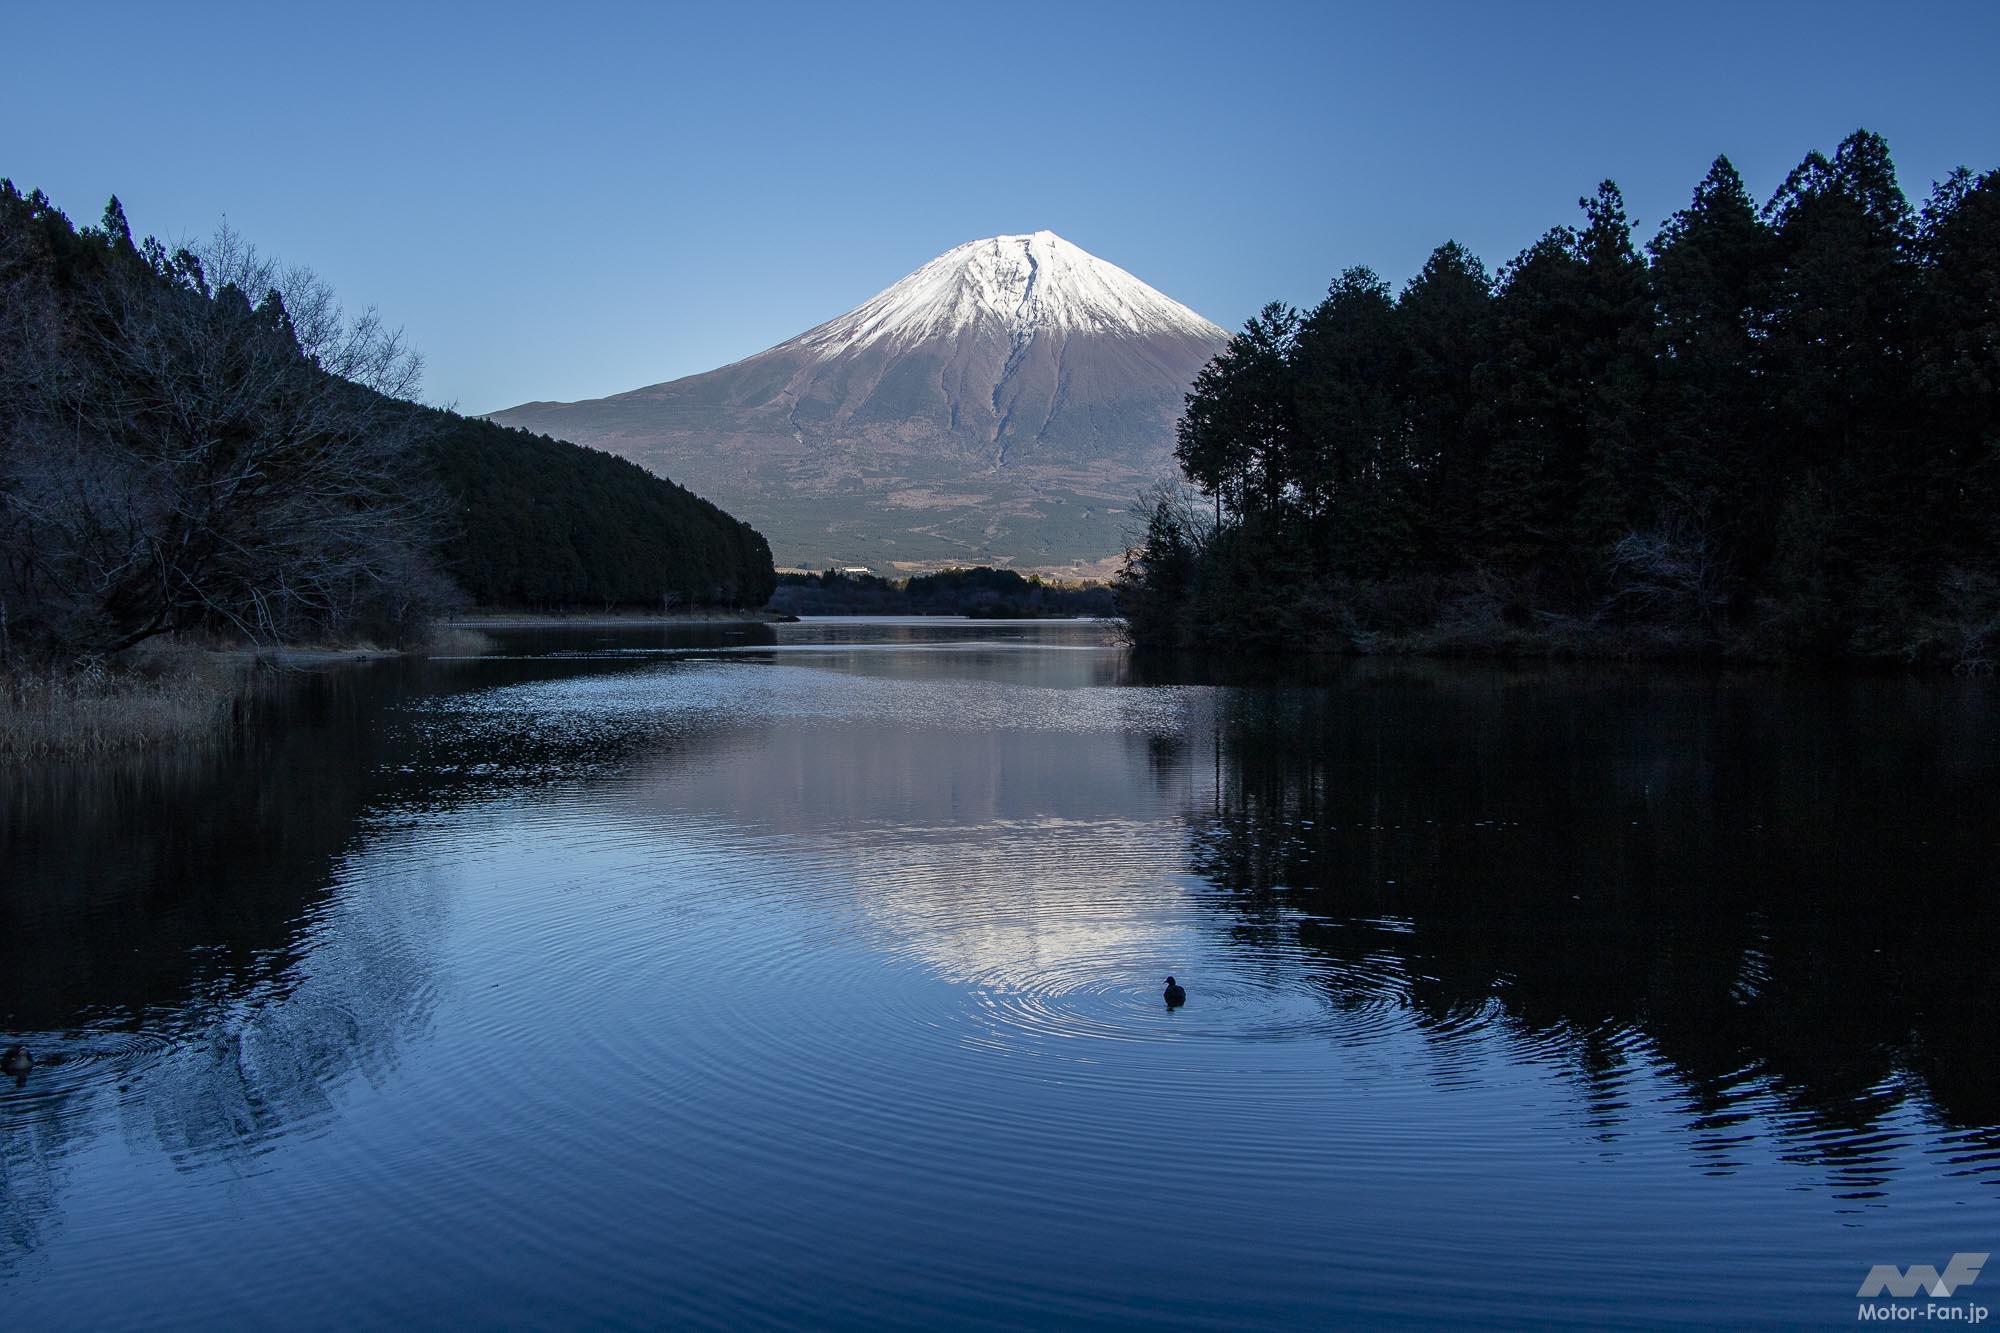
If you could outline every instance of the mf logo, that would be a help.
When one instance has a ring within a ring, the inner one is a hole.
[[[1872,1266],[1857,1295],[1862,1298],[1878,1297],[1886,1291],[1890,1297],[1906,1298],[1924,1294],[1941,1298],[1950,1298],[1959,1287],[1973,1284],[1989,1255],[1985,1253],[1955,1253],[1941,1274],[1933,1265],[1913,1265],[1905,1270],[1886,1264]]]

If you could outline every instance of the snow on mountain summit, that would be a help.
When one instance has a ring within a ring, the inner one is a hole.
[[[969,242],[949,250],[854,309],[781,345],[826,353],[852,350],[869,343],[902,346],[990,330],[1018,343],[1043,334],[1164,335],[1211,339],[1227,337],[1217,326],[1123,270],[1046,230],[1024,235],[998,236]]]
[[[784,563],[1009,564],[1106,569],[1124,547],[1129,506],[1140,489],[1174,470],[1175,424],[1195,375],[1229,342],[1225,331],[1118,267],[1046,231],[969,241],[938,256],[852,310],[751,356],[707,372],[577,403],[527,403],[493,418],[612,451],[674,478],[757,525]]]

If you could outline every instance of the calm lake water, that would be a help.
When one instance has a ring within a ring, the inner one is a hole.
[[[271,724],[230,752],[0,775],[0,1038],[26,1040],[43,1063],[19,1086],[0,1080],[0,1302],[12,1327],[618,1325],[1246,1326],[1852,1323],[1866,1270],[2000,1249],[1999,717],[1992,683],[1363,663],[1301,681],[1207,678],[1137,665],[1095,625],[941,622],[516,634],[489,657],[348,669],[301,684]],[[1159,999],[1168,972],[1191,994],[1178,1012]]]

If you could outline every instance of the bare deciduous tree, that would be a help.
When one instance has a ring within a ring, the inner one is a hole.
[[[148,246],[109,265],[77,306],[67,339],[52,341],[30,328],[0,330],[0,389],[24,403],[8,442],[1,535],[9,584],[45,640],[77,652],[115,652],[161,632],[221,626],[261,642],[300,632],[342,633],[370,613],[395,625],[446,586],[429,566],[435,500],[412,462],[419,415],[404,401],[417,387],[422,364],[372,310],[349,318],[323,281],[305,269],[281,270],[226,227],[197,252]]]
[[[1729,603],[1729,562],[1706,524],[1685,509],[1665,517],[1652,529],[1628,533],[1614,544],[1609,554],[1609,594],[1603,612],[1612,618],[1648,620],[1714,636],[1722,625]]]

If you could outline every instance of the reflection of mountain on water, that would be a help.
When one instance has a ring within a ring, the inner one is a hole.
[[[477,1264],[484,1293],[505,1300],[504,1263],[526,1254],[530,1295],[591,1261],[593,1299],[625,1275],[668,1284],[712,1248],[732,1264],[770,1231],[761,1204],[803,1205],[795,1235],[823,1234],[824,1207],[874,1192],[866,1173],[895,1166],[949,1179],[966,1144],[1012,1142],[976,1165],[1002,1189],[1063,1199],[1094,1221],[1158,1184],[1250,1218],[1245,1255],[1304,1215],[1315,1251],[1353,1235],[1338,1217],[1271,1209],[1282,1190],[1380,1201],[1428,1172],[1454,1187],[1422,1196],[1407,1224],[1421,1231],[1447,1206],[1490,1223],[1500,1194],[1551,1180],[1599,1219],[1616,1179],[1577,1159],[1623,1156],[1655,1226],[1718,1216],[1743,1189],[1891,1196],[1905,1225],[1982,1194],[2000,1157],[1980,966],[1994,940],[1988,864],[2000,801],[1986,695],[1935,682],[1689,681],[1472,668],[1334,671],[1331,689],[1092,688],[1126,683],[1119,655],[1077,645],[1048,653],[951,643],[936,652],[878,652],[804,627],[669,661],[611,643],[562,657],[403,665],[324,681],[298,696],[299,717],[241,752],[99,770],[0,794],[0,1021],[24,1027],[45,1064],[22,1089],[0,1083],[0,1252],[63,1270],[34,1294],[59,1301],[85,1294],[114,1242],[150,1281],[199,1254],[204,1291],[275,1218],[266,1280],[340,1291],[340,1243],[365,1230],[374,1260],[406,1264],[384,1301],[421,1297],[438,1256]],[[1184,1114],[1150,1163],[1130,1116],[1170,1102]],[[810,1171],[871,1135],[891,1150],[844,1163],[866,1187]],[[1230,1144],[1228,1173],[1186,1170],[1198,1138]],[[1159,994],[1172,970],[1190,982],[1190,1003],[1169,1016]],[[922,1226],[894,1187],[868,1215]],[[166,1231],[191,1217],[214,1229],[176,1253]],[[1136,1173],[1089,1179],[1098,1145]],[[896,1157],[901,1129],[932,1143],[937,1157]],[[679,1249],[632,1219],[678,1218]],[[1657,1167],[1705,1194],[1684,1211]],[[932,1197],[939,1217],[971,1213],[951,1192]],[[710,1199],[751,1205],[720,1225]]]
[[[1105,648],[1099,626],[1039,627],[1044,637],[1073,637],[1074,647],[1030,652],[947,639],[938,652],[875,652],[867,633],[913,648],[931,646],[941,631],[929,626],[859,627],[814,624],[811,644],[746,663],[708,663],[706,690],[678,689],[674,708],[774,722],[719,764],[687,764],[668,750],[630,770],[624,792],[636,818],[660,825],[701,828],[761,849],[783,846],[804,881],[785,890],[794,896],[851,895],[878,948],[919,959],[952,983],[1006,988],[1028,977],[1147,959],[1156,928],[1134,919],[1135,906],[1181,870],[1180,848],[1159,834],[1177,811],[1169,801],[1133,793],[1144,766],[1133,764],[1122,739],[1136,728],[1177,734],[1187,722],[1184,691],[1123,689],[1125,657]],[[600,682],[588,712],[600,715],[620,682]],[[658,691],[632,690],[633,708],[662,709]]]
[[[1335,689],[1225,691],[1214,737],[1152,753],[1163,773],[1215,769],[1215,784],[1191,808],[1193,867],[1224,891],[1242,931],[1284,931],[1330,962],[1335,1003],[1359,1006],[1390,992],[1443,1045],[1470,1022],[1506,1028],[1523,1045],[1556,1054],[1581,1082],[1595,1123],[1613,1133],[1621,1121],[1621,1085],[1634,1065],[1653,1065],[1684,1090],[1686,1123],[1720,1170],[1752,1135],[1752,1112],[1776,1124],[1781,1152],[1828,1168],[1833,1183],[1867,1197],[1901,1118],[1912,1112],[1962,1130],[1968,1163],[2000,1151],[1995,993],[1983,978],[2000,933],[1993,850],[2000,817],[1999,717],[1986,688],[1928,681],[1718,681],[1449,669],[1355,673]]]

